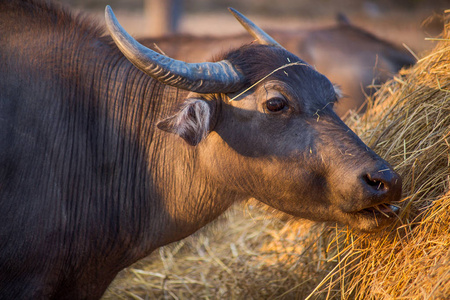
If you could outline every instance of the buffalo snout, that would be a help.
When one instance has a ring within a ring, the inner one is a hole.
[[[397,218],[400,208],[395,203],[401,199],[402,191],[402,180],[400,175],[391,168],[388,164],[383,162],[370,169],[361,171],[356,184],[351,187],[353,190],[353,195],[358,195],[358,197],[349,203],[343,203],[342,208],[346,221],[344,222],[352,226],[366,232],[377,231],[394,222]]]
[[[323,142],[320,151],[329,159],[325,161],[326,169],[331,171],[328,175],[328,186],[330,193],[332,215],[337,221],[366,232],[378,231],[398,219],[399,207],[396,202],[400,201],[402,194],[402,178],[391,165],[372,150],[354,133],[342,121],[331,117],[327,119],[323,118],[322,124],[315,125]]]

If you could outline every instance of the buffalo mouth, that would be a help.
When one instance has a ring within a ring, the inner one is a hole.
[[[354,213],[365,216],[370,217],[374,217],[378,218],[385,219],[395,218],[398,214],[400,210],[401,209],[397,206],[389,203],[381,203],[383,204],[379,204],[365,208]]]
[[[356,229],[360,231],[369,233],[374,232],[378,232],[392,224],[398,219],[398,215],[401,209],[396,205],[389,203],[382,203],[363,208],[363,209],[350,213],[349,217],[347,224]]]

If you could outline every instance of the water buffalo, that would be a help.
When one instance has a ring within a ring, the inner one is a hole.
[[[335,105],[335,110],[339,116],[343,117],[350,110],[364,112],[365,108],[364,104],[366,96],[375,90],[369,86],[380,84],[388,80],[403,67],[410,66],[415,63],[414,57],[406,50],[380,38],[352,24],[344,16],[339,16],[339,21],[337,25],[328,27],[308,30],[283,30],[267,31],[270,35],[287,49],[315,67],[332,81],[338,85],[345,97]],[[138,40],[144,45],[158,51],[155,44],[169,56],[191,62],[203,61],[226,50],[249,42],[248,34],[242,34],[224,37],[212,36],[197,36],[182,34],[176,34],[157,38],[143,38]]]
[[[184,63],[156,53],[138,43],[122,29],[108,6],[106,12],[107,26],[112,37],[104,34],[104,30],[84,15],[76,15],[54,3],[38,0],[2,0],[0,4],[0,223],[0,299],[98,299],[118,272],[157,248],[190,235],[216,218],[234,203],[253,198],[295,217],[346,224],[363,231],[377,231],[391,223],[397,211],[391,203],[401,197],[401,179],[388,163],[371,151],[340,119],[332,110],[337,95],[330,81],[254,26],[250,26],[260,43],[243,46],[210,63]],[[234,11],[240,20],[249,21]]]

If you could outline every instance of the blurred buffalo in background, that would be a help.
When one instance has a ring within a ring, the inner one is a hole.
[[[403,67],[407,67],[415,64],[415,58],[405,49],[380,38],[369,32],[352,24],[343,14],[337,16],[337,24],[323,28],[304,30],[267,30],[282,46],[314,66],[320,72],[324,74],[334,83],[340,87],[343,97],[335,106],[335,110],[340,117],[344,117],[350,109],[363,113],[365,111],[365,96],[374,92],[373,85],[378,85],[388,80]],[[242,34],[227,36],[198,36],[186,34],[172,34],[156,38],[143,38],[138,41],[147,46],[175,58],[190,62],[196,62],[208,60],[226,51],[252,41],[248,34]]]

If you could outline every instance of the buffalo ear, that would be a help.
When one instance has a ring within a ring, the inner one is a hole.
[[[195,146],[205,138],[209,130],[212,113],[212,102],[194,98],[190,98],[185,100],[177,112],[173,115],[159,122],[156,126],[161,130],[177,134],[185,140],[189,145]]]

